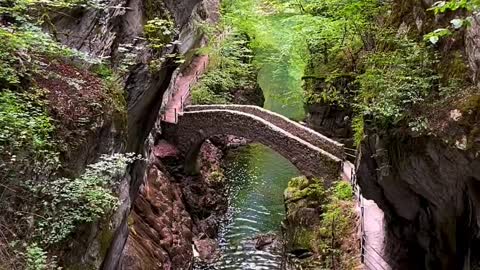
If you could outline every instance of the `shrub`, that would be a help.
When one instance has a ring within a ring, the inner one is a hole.
[[[118,200],[113,191],[116,181],[123,173],[128,163],[130,163],[136,158],[131,154],[127,155],[119,154],[115,154],[110,156],[102,156],[98,162],[88,166],[85,172],[77,178],[73,179],[61,178],[44,182],[40,182],[28,181],[26,187],[35,197],[41,200],[33,205],[35,215],[31,216],[36,220],[36,228],[35,237],[43,244],[47,246],[53,244],[63,241],[80,224],[95,222],[99,218],[104,217],[113,209],[117,206]]]
[[[405,113],[414,105],[424,101],[427,96],[434,90],[434,83],[438,79],[433,70],[433,65],[435,61],[435,56],[426,48],[412,41],[404,39],[395,44],[396,48],[388,51],[380,51],[372,53],[364,60],[365,72],[356,78],[360,86],[358,95],[356,99],[356,106],[362,115],[369,115],[377,126],[385,128],[392,124],[397,123],[405,117]]]
[[[328,195],[326,204],[322,208],[323,210],[321,222],[316,231],[315,240],[316,252],[320,254],[325,259],[321,261],[325,268],[321,269],[330,269],[334,266],[331,264],[333,258],[336,266],[340,269],[354,269],[359,260],[357,256],[358,252],[355,239],[356,230],[356,215],[354,211],[354,203],[352,200],[352,190],[348,182],[338,181],[327,193]]]
[[[26,257],[26,270],[38,270],[57,269],[56,264],[56,262],[48,259],[47,252],[45,251],[40,247],[39,247],[37,243],[33,243],[28,246],[27,245],[25,257]]]
[[[192,100],[194,104],[217,104],[228,103],[232,101],[232,93],[239,89],[254,90],[256,86],[255,74],[255,70],[250,61],[253,52],[248,48],[248,42],[243,39],[242,35],[234,35],[218,42],[221,44],[214,44],[210,49],[210,56],[212,64],[209,68],[210,70],[200,78],[199,82],[192,88]],[[219,46],[220,49],[215,50],[215,46]]]
[[[348,182],[340,181],[334,186],[334,197],[340,200],[348,200],[352,198],[353,194],[352,188],[350,184]]]
[[[354,144],[355,146],[359,146],[363,139],[365,135],[364,132],[364,119],[362,114],[359,114],[354,117],[352,121],[352,126],[354,133]]]
[[[34,94],[18,93],[16,94],[10,91],[2,91],[0,94],[0,127],[2,127],[2,131],[0,134],[0,151],[13,153],[19,151],[21,148],[30,147],[36,150],[48,149],[51,145],[51,134],[54,129],[51,119],[36,99]]]
[[[150,47],[156,51],[161,51],[166,45],[172,41],[172,38],[176,32],[174,22],[170,20],[166,19],[162,19],[158,17],[148,21],[147,22],[144,27],[144,32],[147,39],[149,43]]]

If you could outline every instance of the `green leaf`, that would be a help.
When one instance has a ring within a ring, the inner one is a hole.
[[[453,28],[456,29],[458,29],[462,27],[464,23],[464,20],[462,19],[454,19],[449,22],[451,23]]]
[[[439,41],[439,37],[435,35],[433,35],[429,37],[429,41],[433,44],[435,44]]]

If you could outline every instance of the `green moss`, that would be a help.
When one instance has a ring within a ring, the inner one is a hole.
[[[100,243],[100,254],[103,259],[107,254],[107,252],[112,242],[114,235],[114,230],[110,229],[111,228],[107,228],[102,231],[99,239]]]
[[[127,223],[128,225],[128,227],[130,227],[134,225],[135,221],[131,213],[128,217]]]
[[[468,100],[463,104],[462,108],[461,108],[463,112],[468,113],[480,111],[480,96],[479,94],[469,97]]]
[[[315,234],[313,230],[305,228],[300,228],[294,232],[293,238],[289,244],[289,245],[292,250],[299,249],[303,249],[312,250],[313,248],[314,241],[315,237]]]
[[[289,181],[288,186],[289,188],[302,189],[306,188],[308,186],[309,182],[306,176],[300,176],[298,177],[293,178]]]
[[[306,198],[313,200],[321,201],[325,198],[325,193],[324,184],[322,180],[318,179],[313,179],[309,181],[304,175],[299,177],[292,178],[292,179],[289,183],[287,188],[285,192],[285,197],[287,201],[296,201],[301,199]]]

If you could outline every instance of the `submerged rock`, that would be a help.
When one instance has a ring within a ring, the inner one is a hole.
[[[258,235],[253,238],[253,240],[255,243],[255,249],[265,251],[272,253],[279,254],[283,248],[283,242],[281,236],[275,233],[267,233],[265,234]],[[275,252],[272,251],[277,251]]]
[[[203,262],[207,263],[211,263],[218,258],[219,255],[218,250],[218,244],[216,240],[208,238],[204,239],[194,239],[194,253],[198,254],[198,258]]]

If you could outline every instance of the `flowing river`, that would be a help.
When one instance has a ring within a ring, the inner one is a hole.
[[[219,260],[211,266],[215,269],[280,269],[283,256],[281,252],[271,253],[264,251],[256,250],[255,243],[252,238],[259,235],[271,232],[280,233],[280,228],[285,212],[283,197],[283,193],[290,179],[300,174],[298,170],[287,160],[277,153],[269,148],[259,144],[252,144],[229,153],[225,161],[225,172],[226,180],[229,184],[229,208],[221,227],[219,237],[221,256]]]

